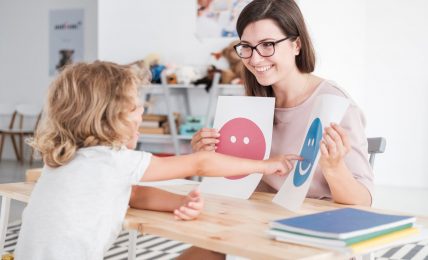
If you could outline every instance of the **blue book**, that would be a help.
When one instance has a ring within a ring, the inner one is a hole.
[[[340,208],[342,209],[331,210],[313,214],[277,220],[270,223],[271,227],[276,229],[314,236],[337,239],[347,239],[380,231],[396,227],[415,222],[415,217],[411,216],[393,215],[376,213],[364,210],[349,208]]]

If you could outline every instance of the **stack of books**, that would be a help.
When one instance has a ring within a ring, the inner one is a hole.
[[[139,132],[143,134],[170,134],[170,129],[168,121],[168,117],[167,115],[155,114],[144,114],[142,117],[142,121],[139,127]],[[178,113],[174,113],[175,121],[177,128],[180,116]]]
[[[376,213],[359,209],[349,208],[343,208],[339,209],[327,211],[319,213],[277,220],[269,223],[271,227],[268,232],[270,236],[276,240],[281,241],[300,244],[352,253],[363,253],[426,239],[428,235],[426,230],[419,227],[415,227],[415,217],[411,216],[392,215]]]
[[[140,124],[139,128],[139,132],[143,134],[165,134],[166,130],[164,126],[167,121],[167,115],[146,114],[143,115],[143,120]]]

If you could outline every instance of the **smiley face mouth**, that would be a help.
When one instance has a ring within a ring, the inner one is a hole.
[[[308,164],[308,166],[304,169],[302,168],[302,164],[304,163],[300,162],[299,163],[299,174],[302,175],[302,176],[307,174],[311,168],[312,164],[312,162]]]

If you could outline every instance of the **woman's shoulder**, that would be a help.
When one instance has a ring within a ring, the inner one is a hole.
[[[351,106],[357,106],[356,102],[353,99],[349,93],[337,83],[336,82],[331,80],[323,79],[318,88],[317,95],[328,94],[334,95],[346,98],[350,101]]]
[[[324,79],[320,84],[318,94],[331,94],[341,96],[347,98],[351,98],[349,94],[341,87],[335,81]]]

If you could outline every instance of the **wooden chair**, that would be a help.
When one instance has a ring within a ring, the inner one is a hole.
[[[0,157],[1,154],[5,138],[6,135],[10,135],[13,143],[15,153],[18,161],[24,162],[24,137],[32,136],[37,126],[41,116],[41,110],[40,106],[29,104],[21,104],[16,106],[16,108],[12,115],[8,128],[2,130],[1,134]],[[34,151],[35,150],[31,149],[31,153],[30,164],[32,163],[33,155]],[[18,147],[16,142],[15,137],[18,137],[19,145]]]
[[[1,159],[4,144],[6,139],[5,139],[8,134],[11,138],[13,147],[15,154],[16,157],[19,162],[20,158],[21,160],[20,155],[14,134],[11,130],[13,127],[15,121],[16,115],[16,113],[15,106],[7,104],[0,104],[0,118],[1,122],[0,127],[0,161]]]

